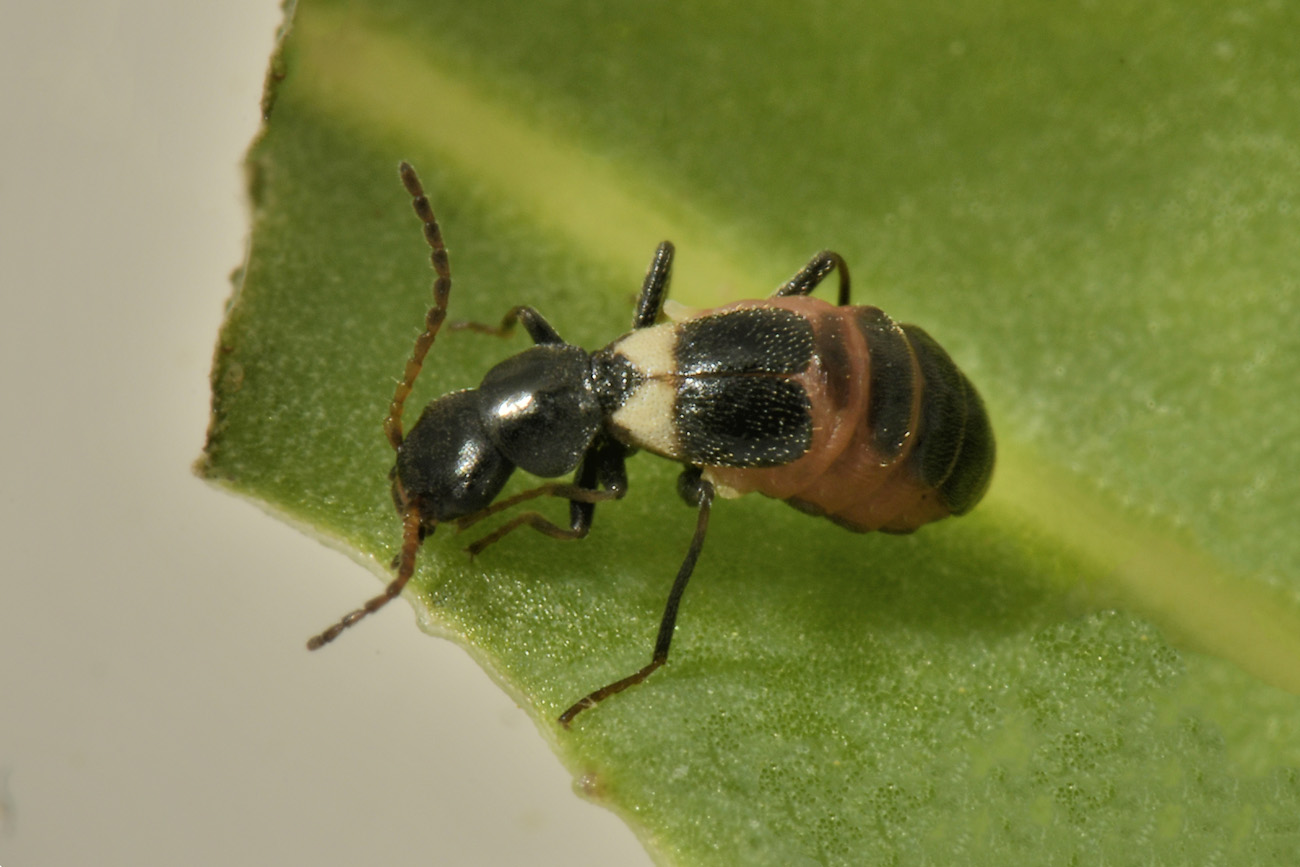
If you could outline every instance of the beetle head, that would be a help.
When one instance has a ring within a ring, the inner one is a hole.
[[[392,474],[394,502],[401,513],[414,506],[427,530],[437,523],[455,519],[486,508],[500,492],[515,467],[490,440],[483,424],[481,393],[476,390],[464,390],[446,395],[430,403],[402,442]]]

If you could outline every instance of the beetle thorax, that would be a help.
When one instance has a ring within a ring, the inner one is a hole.
[[[602,413],[592,380],[590,357],[582,348],[566,344],[541,344],[499,363],[486,375],[479,389],[483,424],[488,437],[507,459],[520,468],[543,477],[561,476],[575,469],[602,425]]]

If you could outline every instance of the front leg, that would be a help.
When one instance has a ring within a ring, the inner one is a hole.
[[[601,433],[585,455],[575,477],[577,487],[590,490],[602,490],[610,494],[609,499],[621,499],[627,491],[626,457],[633,452],[631,448]],[[570,500],[570,523],[572,527],[582,526],[588,529],[594,519],[595,501]]]
[[[516,324],[522,322],[535,344],[561,344],[565,342],[554,328],[532,306],[520,305],[509,310],[497,327],[478,322],[460,321],[450,324],[451,330],[468,330],[499,337],[507,337],[512,333]]]
[[[568,528],[560,527],[536,511],[523,512],[466,548],[471,554],[476,555],[514,530],[526,525],[553,538],[562,539],[578,539],[586,536],[593,522],[596,503],[621,498],[626,494],[627,486],[625,459],[630,450],[627,446],[602,435],[588,450],[578,470],[573,483],[553,482],[522,492],[458,520],[458,530],[463,530],[492,515],[500,513],[528,500],[546,496],[568,499],[570,503],[570,522]]]

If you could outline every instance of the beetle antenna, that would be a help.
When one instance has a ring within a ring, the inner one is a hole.
[[[416,557],[425,534],[417,506],[410,504],[403,513],[403,543],[398,559],[397,576],[386,588],[382,594],[371,599],[362,606],[346,615],[339,621],[307,642],[307,650],[315,650],[334,640],[346,629],[352,626],[366,616],[377,611],[400,594],[414,572]]]
[[[397,386],[384,422],[384,432],[395,450],[401,446],[404,438],[402,424],[404,405],[421,370],[425,358],[445,318],[451,286],[450,264],[440,228],[414,168],[403,160],[399,170],[403,184],[411,196],[413,208],[423,224],[425,238],[431,250],[430,260],[436,275],[433,287],[434,302],[426,315],[424,331],[416,340],[411,356],[406,365],[403,378]]]

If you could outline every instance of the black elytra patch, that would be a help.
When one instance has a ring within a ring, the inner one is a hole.
[[[813,326],[805,316],[782,308],[757,307],[731,310],[686,321],[678,326],[674,352],[677,372],[683,376],[760,373],[777,374],[792,374],[804,371],[811,361],[814,349]]]
[[[676,424],[684,459],[694,465],[755,468],[785,465],[807,453],[812,441],[811,405],[806,391],[798,382],[766,376],[741,376],[726,375],[683,378],[678,384],[675,411]]]

